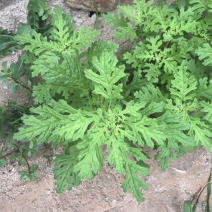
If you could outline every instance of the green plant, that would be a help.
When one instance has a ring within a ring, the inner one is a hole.
[[[127,6],[119,7],[121,11],[120,18],[115,11],[113,17],[111,13],[103,16],[115,30],[115,38],[120,39],[124,37],[132,42],[136,38],[141,41],[133,44],[133,48],[124,52],[121,59],[114,55],[119,45],[101,40],[94,41],[95,37],[101,33],[90,28],[85,32],[84,26],[78,32],[73,30],[75,25],[70,14],[63,14],[62,10],[57,7],[49,13],[52,28],[47,38],[34,30],[30,33],[24,33],[13,38],[28,52],[22,58],[25,63],[31,65],[32,77],[40,74],[44,80],[38,85],[33,87],[33,95],[35,103],[41,106],[30,109],[31,115],[24,115],[22,119],[24,124],[15,135],[13,139],[22,140],[38,145],[45,143],[51,143],[53,147],[63,145],[64,153],[56,156],[54,172],[57,192],[60,193],[66,188],[70,191],[74,185],[78,185],[86,178],[90,180],[101,171],[104,159],[101,145],[106,145],[109,157],[107,159],[125,179],[122,187],[125,192],[132,192],[137,201],[143,201],[144,197],[139,188],[146,190],[149,186],[137,175],[148,176],[149,165],[144,162],[149,156],[142,149],[147,146],[160,150],[154,159],[160,160],[159,166],[164,170],[169,167],[169,158],[174,160],[188,151],[192,152],[202,144],[207,148],[211,148],[212,126],[212,98],[211,63],[212,59],[210,42],[212,25],[210,21],[211,5],[211,0],[205,3],[201,0],[179,1],[170,6],[160,1],[153,7],[153,1],[135,0],[133,6]],[[134,162],[129,158],[133,156]]]
[[[18,162],[19,167],[20,166],[22,165],[27,166],[27,171],[22,171],[18,172],[23,176],[21,176],[21,180],[26,179],[26,181],[30,181],[28,180],[31,179],[37,182],[37,180],[36,176],[38,176],[38,173],[34,172],[38,167],[38,165],[34,165],[30,167],[29,163],[28,162],[28,157],[29,157],[34,153],[36,153],[36,148],[37,150],[38,146],[34,146],[34,149],[32,144],[28,145],[19,141],[13,139],[14,134],[23,123],[21,119],[24,113],[25,114],[29,114],[29,111],[30,107],[25,105],[20,105],[14,102],[8,102],[7,107],[5,104],[4,106],[0,108],[0,134],[1,138],[0,145],[1,143],[0,152],[0,167],[3,168],[7,163],[7,161],[14,161]]]
[[[124,52],[120,62],[127,65],[131,79],[140,69],[143,77],[157,86],[155,89],[153,85],[128,92],[125,96],[128,100],[136,98],[142,102],[147,99],[149,103],[155,100],[159,102],[164,101],[165,107],[165,111],[169,110],[172,114],[179,115],[181,120],[186,123],[181,129],[182,133],[178,132],[174,139],[168,139],[160,144],[155,139],[155,149],[162,150],[156,155],[155,159],[160,160],[159,166],[164,170],[169,167],[169,157],[174,160],[183,154],[185,154],[187,149],[191,152],[202,144],[207,148],[211,148],[211,142],[212,130],[211,126],[212,120],[212,106],[211,102],[212,98],[211,64],[211,32],[212,28],[210,16],[211,16],[212,0],[205,1],[197,0],[177,1],[170,6],[160,1],[153,7],[153,0],[147,2],[135,0],[133,6],[128,6],[118,7],[121,11],[119,17],[116,11],[113,15],[109,13],[103,16],[109,25],[113,24],[111,29],[116,30],[114,38],[119,39],[123,38],[133,41],[137,38],[140,42],[138,43],[133,43],[133,48]],[[184,138],[181,140],[178,136],[188,136],[189,140]]]
[[[47,23],[49,7],[48,6],[43,0],[30,0],[28,4],[28,10],[29,10],[27,18],[27,24],[19,23],[19,28],[18,26],[17,34],[21,35],[24,32],[28,32],[30,33],[33,29],[40,33],[45,34],[43,35],[48,35],[50,30],[51,30],[52,26]],[[6,55],[10,55],[13,52],[18,50],[19,49],[23,49],[23,46],[19,45],[16,40],[14,40],[15,33],[9,32],[7,30],[3,30],[0,26],[0,58]]]
[[[38,173],[34,172],[39,168],[37,164],[30,166],[28,161],[28,157],[31,157],[32,154],[36,154],[37,150],[39,147],[38,145],[34,145],[35,142],[32,140],[29,144],[23,143],[23,140],[14,140],[13,137],[14,134],[23,123],[21,117],[25,114],[29,114],[29,110],[30,106],[18,104],[14,102],[9,102],[0,108],[0,134],[1,138],[0,143],[0,167],[4,167],[7,163],[7,161],[17,161],[19,165],[23,165],[27,166],[27,171],[20,171],[21,178],[20,179],[21,181],[26,180],[26,182],[33,180],[37,182]],[[32,77],[32,72],[29,65],[23,63],[20,57],[16,63],[12,63],[9,68],[6,61],[2,63],[2,70],[0,74],[0,80],[2,80],[2,85],[5,86],[8,84],[8,81],[12,81],[10,88],[10,92],[14,92],[21,87],[23,87],[29,97],[28,103],[30,102],[32,93],[32,88],[34,84],[34,77]],[[52,26],[47,23],[49,8],[46,3],[42,0],[30,0],[28,4],[29,13],[27,18],[28,22],[27,24],[20,23],[17,31],[17,35],[21,35],[23,32],[27,32],[31,33],[33,29],[42,34],[48,36],[51,30]],[[0,27],[0,58],[13,52],[24,47],[20,45],[14,39],[15,33],[10,33],[6,30],[2,30]],[[29,52],[25,51],[22,55],[23,59],[26,55],[30,57]],[[25,76],[25,80],[21,79]]]
[[[0,28],[0,58],[13,52],[19,49],[23,49],[23,46],[18,44],[14,37],[14,36],[18,35],[22,35],[24,33],[32,33],[32,30],[34,30],[39,33],[40,33],[44,36],[47,36],[49,40],[49,34],[52,28],[52,25],[48,23],[49,12],[49,8],[45,1],[41,0],[30,0],[28,4],[28,9],[27,24],[20,23],[16,34],[7,31]],[[7,64],[5,61],[2,65],[3,70],[0,74],[0,80],[2,80],[2,85],[7,85],[8,80],[13,81],[10,87],[10,92],[15,92],[18,88],[23,87],[28,90],[29,96],[32,92],[32,88],[34,84],[34,79],[31,74],[30,66],[32,62],[36,57],[31,55],[28,51],[24,51],[22,57],[22,58],[26,57],[29,59],[25,61],[25,65],[20,58],[17,62],[10,65],[10,68],[7,68]],[[24,75],[27,79],[27,84],[22,81],[21,79]]]
[[[2,65],[2,69],[3,69],[0,74],[0,80],[2,80],[2,85],[5,86],[8,84],[8,81],[12,81],[12,82],[9,89],[11,93],[15,92],[17,90],[21,87],[23,87],[26,91],[28,96],[30,96],[32,92],[32,88],[34,83],[34,78],[32,78],[30,69],[28,66],[24,65],[23,61],[19,58],[18,62],[16,63],[12,63],[8,69],[7,64],[7,62],[3,62]],[[26,76],[27,80],[27,85],[21,78],[24,76]]]

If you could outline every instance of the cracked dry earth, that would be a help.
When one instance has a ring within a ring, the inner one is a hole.
[[[77,187],[74,187],[72,191],[66,191],[60,195],[55,192],[55,181],[52,174],[53,162],[49,165],[43,155],[45,150],[43,146],[43,149],[39,149],[38,154],[29,159],[29,164],[39,163],[39,180],[38,184],[31,182],[27,184],[19,181],[19,176],[18,171],[23,170],[25,167],[20,167],[15,163],[10,163],[4,168],[0,170],[0,212],[183,212],[183,202],[186,200],[193,200],[204,186],[207,182],[211,168],[211,156],[208,150],[201,148],[192,153],[188,153],[175,162],[171,161],[171,167],[165,171],[161,171],[158,166],[158,162],[153,159],[157,151],[147,148],[144,150],[150,154],[151,158],[146,162],[151,165],[150,172],[150,176],[143,179],[149,184],[149,190],[144,192],[146,201],[138,204],[131,194],[123,192],[121,185],[124,181],[123,177],[117,174],[116,170],[105,161],[102,171],[91,181],[85,181]],[[27,9],[28,0],[0,0],[0,26],[8,30],[16,31],[18,22],[22,22],[26,23]],[[93,25],[95,20],[95,15],[89,18],[89,12],[71,9],[64,4],[62,0],[47,0],[47,2],[52,9],[56,4],[64,8],[66,12],[71,12],[78,28],[82,24],[87,27]],[[23,103],[27,102],[27,98],[24,94],[24,90],[20,90],[13,94],[9,94],[9,85],[3,87],[0,84],[0,105],[3,101],[14,100]],[[113,41],[113,35],[108,26],[106,26],[104,22],[100,17],[99,22],[99,28],[103,31],[99,38]],[[206,199],[206,191],[204,191],[200,198],[197,210],[195,211],[200,212],[204,211],[204,206]],[[20,52],[4,58],[0,60],[0,64],[4,61],[8,61],[8,65],[18,60]],[[50,156],[61,152],[61,148],[48,150],[45,154]],[[212,205],[212,198],[209,203]],[[104,149],[105,157],[106,153]]]

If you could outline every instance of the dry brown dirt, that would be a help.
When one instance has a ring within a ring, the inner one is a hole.
[[[52,172],[54,160],[51,165],[47,164],[47,160],[43,157],[44,147],[38,151],[38,155],[32,157],[29,161],[31,165],[35,163],[39,164],[39,180],[38,184],[31,182],[27,184],[19,181],[19,176],[18,171],[25,169],[25,167],[20,167],[15,163],[9,163],[4,169],[0,169],[0,212],[183,212],[183,202],[186,200],[194,200],[201,189],[207,182],[211,168],[211,155],[207,149],[201,148],[192,153],[188,153],[175,162],[171,161],[171,168],[165,171],[161,171],[157,164],[159,163],[153,159],[156,151],[147,148],[146,150],[152,158],[146,162],[151,165],[150,172],[150,176],[144,179],[149,185],[149,190],[144,192],[146,199],[144,203],[137,203],[131,194],[123,192],[121,186],[123,182],[123,177],[117,174],[116,170],[105,161],[101,172],[91,181],[85,181],[77,187],[74,187],[72,191],[66,191],[60,195],[55,192],[54,180]],[[12,0],[13,4],[8,4],[9,1],[3,0],[0,4],[0,26],[15,31],[19,21],[26,22],[27,6],[27,0]],[[57,5],[64,8],[66,12],[71,12],[78,27],[84,25],[87,27],[93,25],[95,20],[95,15],[89,19],[88,12],[70,9],[65,5],[62,0],[48,0],[47,2],[51,8]],[[8,90],[9,86],[4,87],[0,85],[0,101],[14,100],[24,103],[28,100],[22,89],[11,95]],[[99,27],[102,31],[100,38],[103,39],[113,41],[113,34],[100,17],[99,23]],[[206,199],[206,191],[201,196],[197,211],[198,212],[204,211],[204,206]],[[16,53],[11,56],[3,58],[0,62],[7,61],[9,63],[17,61],[20,53]],[[50,155],[61,152],[61,148],[49,150],[45,154]],[[2,2],[6,2],[4,6]],[[122,48],[126,48],[123,44]],[[212,198],[210,202],[212,206]]]
[[[61,194],[56,194],[55,189],[53,175],[51,170],[53,167],[53,163],[49,166],[46,159],[41,156],[44,149],[40,149],[39,154],[30,159],[30,164],[38,163],[40,176],[38,184],[31,182],[27,184],[19,181],[18,170],[22,170],[24,167],[20,168],[16,163],[7,165],[5,168],[0,170],[0,211],[3,212],[132,212],[182,212],[182,210],[184,200],[193,200],[201,189],[207,182],[211,168],[211,156],[208,151],[203,148],[196,150],[193,154],[188,153],[184,156],[179,158],[177,162],[171,162],[171,168],[165,171],[161,171],[153,157],[157,152],[147,148],[145,151],[149,153],[152,158],[146,161],[151,165],[150,172],[150,176],[143,179],[149,184],[149,190],[144,192],[146,199],[144,203],[137,203],[131,194],[123,192],[121,188],[123,181],[123,177],[117,174],[116,170],[105,161],[102,171],[91,181],[84,181],[80,186],[76,187],[71,191],[66,191]],[[204,211],[204,204],[206,200],[206,191],[201,196],[197,212]],[[54,153],[59,153],[62,149],[56,149]],[[53,152],[50,149],[46,154],[51,155]],[[212,205],[212,198],[210,202]]]

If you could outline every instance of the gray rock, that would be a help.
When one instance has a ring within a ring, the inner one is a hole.
[[[65,0],[66,4],[73,8],[77,9],[81,9],[87,11],[96,11],[96,8],[98,8],[98,11],[101,12],[105,12],[114,10],[119,5],[131,5],[133,2],[133,0]]]
[[[0,0],[0,10],[11,5],[13,5],[23,0]]]

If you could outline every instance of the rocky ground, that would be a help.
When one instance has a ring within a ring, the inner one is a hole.
[[[54,180],[52,172],[53,162],[49,165],[43,156],[45,149],[43,147],[38,154],[30,159],[30,164],[39,163],[39,180],[38,184],[31,182],[27,184],[19,181],[19,176],[18,171],[24,169],[15,163],[9,164],[3,169],[0,170],[0,212],[183,212],[183,202],[186,200],[193,200],[204,186],[207,182],[211,168],[211,156],[208,150],[201,148],[192,153],[188,153],[175,162],[171,162],[171,168],[165,171],[161,171],[157,164],[158,162],[154,160],[155,151],[147,148],[146,150],[152,158],[146,162],[151,165],[150,172],[150,176],[144,179],[149,185],[149,190],[144,192],[146,199],[144,203],[137,203],[131,194],[123,192],[121,186],[123,179],[105,160],[104,166],[100,174],[95,177],[93,181],[84,181],[80,186],[76,187],[71,191],[66,191],[60,195],[55,192]],[[26,23],[27,11],[27,0],[0,0],[0,26],[15,32],[19,22]],[[52,9],[56,5],[65,9],[66,12],[71,12],[77,26],[93,26],[95,21],[95,15],[89,17],[91,11],[84,11],[75,9],[71,9],[61,0],[46,0]],[[8,89],[9,85],[5,86],[0,86],[0,105],[4,101],[12,100],[24,103],[28,100],[22,89],[11,95]],[[101,39],[109,40],[113,41],[113,34],[100,17],[98,27],[102,30]],[[20,52],[1,59],[0,63],[8,60],[8,64],[17,61],[20,54]],[[206,191],[201,196],[197,211],[198,212],[204,211],[204,207],[206,199]],[[45,154],[50,156],[62,150],[60,149],[48,150]],[[210,199],[211,204],[212,206],[212,199]],[[122,48],[126,48],[123,44]]]

